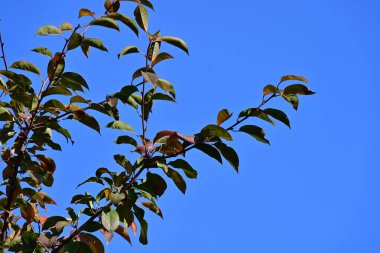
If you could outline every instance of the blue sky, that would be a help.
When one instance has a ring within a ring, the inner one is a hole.
[[[165,221],[149,214],[149,246],[141,246],[135,237],[133,249],[117,237],[107,247],[107,252],[201,252],[316,253],[357,252],[370,253],[379,252],[380,224],[378,143],[380,139],[378,128],[378,74],[380,53],[378,28],[380,24],[380,3],[376,1],[279,0],[265,1],[242,0],[236,3],[224,1],[153,1],[157,11],[151,14],[151,29],[161,29],[162,34],[179,36],[187,42],[190,48],[190,57],[175,49],[169,49],[177,58],[160,66],[158,73],[176,86],[178,104],[159,104],[151,122],[150,134],[163,129],[173,129],[185,133],[195,133],[207,124],[214,122],[218,111],[226,107],[236,112],[259,105],[262,87],[269,83],[276,83],[283,74],[306,75],[317,95],[309,97],[301,97],[300,109],[296,113],[284,102],[275,102],[269,106],[285,109],[291,119],[292,130],[280,124],[276,128],[263,123],[272,146],[260,144],[248,136],[236,134],[233,145],[240,154],[240,173],[236,174],[229,165],[221,166],[199,153],[189,154],[189,161],[200,171],[198,180],[188,182],[188,191],[184,197],[172,184],[166,195],[159,202],[165,217]],[[6,43],[8,62],[24,59],[38,63],[41,69],[45,68],[46,60],[29,52],[32,48],[43,45],[58,49],[62,42],[57,39],[35,37],[34,34],[40,26],[47,24],[58,25],[63,22],[77,23],[77,10],[82,7],[102,11],[102,1],[68,0],[15,1],[1,0],[0,28]],[[129,154],[128,150],[113,144],[113,139],[120,133],[104,129],[101,136],[79,125],[72,124],[75,146],[65,145],[63,153],[51,153],[58,165],[55,188],[47,190],[61,206],[49,208],[51,214],[62,211],[69,204],[71,194],[97,190],[91,187],[76,190],[75,186],[101,166],[115,167],[112,156],[117,153]],[[102,37],[110,53],[93,50],[88,61],[77,51],[67,57],[67,68],[83,74],[92,88],[91,99],[100,100],[130,80],[130,75],[142,60],[134,56],[118,60],[116,55],[124,46],[139,43],[129,31],[123,29],[122,33],[98,29],[90,35]],[[126,110],[123,114],[124,120],[138,128],[138,123],[132,111]],[[130,4],[126,4],[124,11],[131,13]],[[108,121],[104,119],[100,124],[105,125]]]

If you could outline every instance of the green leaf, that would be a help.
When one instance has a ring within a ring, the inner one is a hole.
[[[205,138],[216,137],[220,137],[226,140],[231,141],[232,141],[232,137],[228,132],[227,130],[217,125],[209,124],[211,125],[208,125],[201,130],[201,138]]]
[[[120,130],[132,132],[134,132],[134,131],[131,126],[121,121],[115,121],[108,123],[106,127],[109,128]]]
[[[175,99],[176,97],[176,95],[174,87],[171,83],[163,79],[158,79],[156,83],[156,85],[165,91],[169,94]]]
[[[105,228],[109,231],[113,231],[116,230],[119,225],[119,216],[116,210],[112,209],[113,208],[109,208],[102,211],[101,220],[104,227]]]
[[[170,96],[165,94],[160,93],[156,93],[152,95],[151,100],[161,100],[173,102],[175,102],[177,101]]]
[[[65,104],[64,106],[60,101],[55,99],[52,99],[48,101],[44,104],[44,107],[48,108],[52,108],[60,110],[66,110]]]
[[[83,90],[78,87],[84,86],[87,89],[89,89],[89,87],[85,79],[79,74],[72,72],[66,72],[62,74],[61,81],[61,85],[66,86],[74,90]]]
[[[55,227],[58,222],[63,221],[67,221],[67,219],[63,217],[59,216],[52,216],[48,218],[47,218],[45,222],[44,222],[42,226],[42,230],[48,230],[50,228]]]
[[[107,17],[112,19],[117,20],[121,22],[133,31],[138,37],[139,33],[138,27],[135,21],[129,17],[120,13],[111,13],[107,15]]]
[[[170,177],[178,188],[183,194],[185,194],[187,186],[185,181],[181,175],[176,171],[171,169],[169,169],[167,173],[166,173],[168,177]]]
[[[70,103],[86,103],[86,104],[90,103],[90,101],[78,95],[76,95],[70,98]]]
[[[116,138],[115,143],[118,144],[130,144],[136,147],[138,145],[137,141],[133,138],[129,136],[120,136]]]
[[[215,159],[216,160],[221,164],[222,164],[222,159],[221,155],[217,149],[210,145],[209,144],[201,143],[202,144],[198,144],[194,147],[196,148],[204,153],[209,156]]]
[[[31,50],[31,51],[44,55],[49,56],[50,58],[52,57],[52,53],[48,48],[41,46],[42,47],[38,47]]]
[[[10,113],[8,109],[4,107],[0,107],[0,121],[12,121],[14,120],[12,115]]]
[[[95,13],[91,11],[90,10],[85,8],[81,8],[79,12],[79,13],[78,17],[80,18],[84,16],[89,16],[94,17]]]
[[[146,6],[152,9],[153,11],[154,9],[154,8],[151,2],[147,0],[119,0],[122,1],[126,1],[138,3]]]
[[[147,175],[147,177],[145,181],[141,186],[145,186],[153,190],[155,195],[159,197],[160,197],[163,195],[167,188],[167,185],[164,179],[159,175],[154,173],[148,172]]]
[[[104,46],[102,41],[96,38],[85,38],[82,43],[82,46],[85,46],[97,48],[97,49],[108,52],[107,48]]]
[[[218,142],[213,145],[221,152],[221,153],[223,156],[238,173],[239,163],[239,158],[237,154],[234,149],[221,142]]]
[[[270,144],[269,142],[265,137],[265,131],[261,128],[257,126],[253,125],[245,125],[240,128],[239,131],[244,132],[250,135],[256,139],[257,140],[266,144]]]
[[[0,70],[0,75],[2,75],[4,76],[15,83],[16,84],[24,85],[26,86],[32,84],[31,80],[25,76],[21,74],[17,74],[11,71],[4,70]]]
[[[140,52],[139,51],[139,49],[135,46],[129,46],[125,47],[118,55],[119,60],[122,56],[123,56],[127,54],[136,53]]]
[[[197,171],[193,169],[191,165],[186,161],[182,159],[178,159],[170,162],[167,164],[175,168],[182,169],[187,177],[191,179],[193,179],[197,178]]]
[[[163,52],[159,54],[158,54],[156,58],[152,61],[152,67],[153,67],[157,64],[165,60],[174,58],[173,56],[168,53],[164,52]]]
[[[136,21],[141,28],[142,29],[147,32],[148,30],[148,12],[146,8],[142,5],[139,4],[136,8],[134,12],[134,14]]]
[[[163,219],[163,215],[161,209],[155,204],[151,202],[145,201],[140,203],[142,204],[142,205],[151,211],[159,216]]]
[[[278,93],[281,91],[278,88],[272,85],[268,85],[264,87],[263,92],[263,96],[267,95],[268,94]]]
[[[287,115],[285,113],[280,110],[275,109],[271,108],[266,108],[268,109],[264,109],[264,112],[268,115],[278,120],[286,125],[290,128],[291,128],[289,119]]]
[[[288,86],[284,89],[284,94],[293,94],[308,95],[312,95],[316,93],[314,92],[309,90],[305,85],[299,84],[296,84]]]
[[[34,73],[38,75],[40,75],[40,70],[33,64],[29,62],[22,60],[20,61],[14,62],[10,67],[10,68],[22,70]]]
[[[59,86],[54,86],[56,87],[51,87],[46,90],[44,94],[44,96],[55,95],[62,95],[71,96],[72,94],[67,88]]]
[[[188,54],[189,54],[189,52],[187,44],[181,39],[176,37],[166,36],[161,36],[156,39],[156,41],[160,41],[165,42],[174,46],[184,51]]]
[[[59,28],[61,31],[66,31],[73,30],[73,28],[71,24],[67,22],[63,23],[62,23]]]
[[[75,114],[70,116],[69,118],[71,118],[75,120],[77,120],[81,123],[93,129],[99,133],[100,133],[100,128],[99,124],[95,118],[88,114],[84,113],[83,115],[75,115]]]
[[[96,177],[91,177],[89,178],[76,186],[76,188],[77,188],[87,183],[94,182],[92,183],[97,183],[103,185],[104,185],[103,181],[100,178]]]
[[[150,83],[155,87],[159,79],[158,78],[156,74],[148,72],[141,71],[141,73],[145,80]]]
[[[70,38],[69,43],[67,47],[68,50],[71,50],[76,48],[81,45],[83,37],[82,39],[82,36],[78,33],[73,33]]]
[[[220,125],[227,120],[232,116],[232,112],[231,114],[227,109],[222,109],[224,110],[219,111],[217,118],[217,124]]]
[[[275,126],[276,126],[276,123],[272,120],[269,117],[265,112],[260,109],[254,108],[251,108],[244,110],[240,112],[239,117],[256,117],[268,122]]]
[[[98,26],[102,26],[108,28],[114,29],[118,31],[120,31],[118,24],[113,19],[109,18],[98,18],[93,20],[88,24],[91,25]]]
[[[287,81],[290,80],[300,81],[306,83],[308,83],[308,80],[305,78],[301,76],[291,75],[286,75],[282,77],[280,81],[281,82]]]
[[[34,253],[34,250],[37,246],[37,238],[34,232],[30,231],[24,231],[23,233],[22,231],[21,239],[23,244],[22,246],[23,250],[21,251],[26,253],[28,252],[32,252]]]
[[[283,94],[282,96],[286,101],[292,105],[295,110],[299,109],[298,108],[299,103],[299,99],[298,99],[297,95],[291,94]]]
[[[58,28],[52,25],[46,25],[41,27],[40,27],[36,33],[36,35],[46,36],[47,35],[57,35],[61,34],[61,30]]]

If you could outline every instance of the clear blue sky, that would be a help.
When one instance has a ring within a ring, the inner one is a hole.
[[[235,112],[258,104],[263,85],[276,82],[284,74],[306,75],[317,94],[311,97],[302,97],[299,111],[295,113],[286,103],[271,104],[284,109],[291,119],[292,131],[281,125],[274,128],[268,124],[264,124],[271,146],[261,144],[246,136],[237,135],[233,146],[239,151],[241,163],[239,175],[227,165],[223,167],[199,153],[189,155],[190,162],[199,170],[199,179],[188,183],[188,191],[184,197],[172,184],[166,196],[159,201],[165,217],[164,221],[150,214],[149,245],[142,247],[135,237],[133,249],[116,236],[111,244],[107,246],[107,252],[179,252],[186,253],[201,252],[314,253],[380,253],[380,169],[378,144],[380,140],[378,100],[380,46],[379,48],[380,1],[274,0],[267,1],[243,0],[237,2],[217,1],[181,1],[153,1],[157,11],[151,15],[152,28],[162,30],[162,34],[182,37],[190,46],[190,58],[178,50],[171,50],[176,59],[161,66],[158,73],[176,85],[178,100],[176,105],[159,105],[151,123],[151,130],[173,129],[186,133],[195,133],[206,124],[214,122],[218,111],[226,107]],[[36,30],[44,24],[58,25],[66,21],[76,24],[78,8],[85,7],[101,12],[103,1],[65,0],[15,1],[1,0],[0,27],[4,37],[9,61],[24,59],[36,62],[43,70],[47,64],[42,58],[27,51],[37,46],[46,45],[58,49],[61,42],[57,39],[34,37]],[[118,133],[103,129],[102,137],[80,125],[73,125],[74,146],[64,145],[64,153],[51,153],[58,165],[55,188],[48,190],[61,206],[49,208],[51,215],[62,210],[69,204],[71,194],[97,190],[91,187],[75,190],[76,185],[101,166],[114,166],[112,156],[116,153],[130,154],[125,148],[114,145],[113,140]],[[67,68],[82,73],[93,88],[91,98],[99,100],[130,80],[130,74],[137,65],[138,57],[129,57],[118,61],[115,56],[124,46],[136,44],[136,39],[124,28],[122,33],[97,29],[93,36],[102,36],[111,54],[93,50],[89,61],[76,52],[67,57]],[[138,123],[130,110],[123,114],[125,120],[138,128]],[[102,125],[109,123],[104,119]]]

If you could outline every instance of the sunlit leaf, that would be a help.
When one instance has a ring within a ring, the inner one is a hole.
[[[212,137],[220,137],[226,140],[231,141],[232,141],[232,137],[228,132],[226,129],[217,125],[209,124],[211,125],[208,125],[201,130],[201,136],[206,139]]]
[[[99,18],[92,20],[89,24],[89,25],[100,26],[117,30],[118,31],[120,30],[118,25],[113,19],[109,18]]]
[[[73,30],[73,28],[71,24],[67,22],[63,23],[62,23],[59,28],[62,32],[63,31]]]
[[[42,47],[38,47],[31,50],[31,51],[44,55],[51,57],[52,57],[52,53],[48,48],[44,47],[40,46]]]
[[[91,11],[90,10],[85,8],[81,8],[79,12],[79,13],[78,17],[80,18],[84,16],[89,16],[94,17],[95,13]]]
[[[151,2],[147,0],[119,0],[122,1],[126,1],[138,3],[146,6],[152,9],[153,11],[154,9],[154,8]]]
[[[280,81],[281,82],[287,81],[289,80],[300,81],[306,83],[308,83],[308,81],[305,77],[293,75],[286,75],[282,77]]]
[[[117,20],[121,22],[133,31],[136,35],[137,37],[139,34],[139,30],[137,25],[135,21],[129,17],[120,13],[111,13],[106,16],[109,18],[113,18],[111,19]]]
[[[175,99],[176,97],[176,95],[174,87],[171,83],[163,79],[158,79],[156,83],[156,85],[165,91],[169,94]]]
[[[126,47],[118,54],[118,58],[120,58],[125,55],[128,54],[134,53],[138,53],[139,51],[139,49],[135,46],[128,46]]]
[[[106,12],[111,12],[109,13],[117,12],[119,10],[120,6],[120,2],[117,0],[116,1],[106,0],[104,4],[104,9],[105,7]]]
[[[89,252],[96,253],[104,253],[105,251],[105,249],[101,241],[95,236],[91,234],[85,233],[80,233],[76,238],[77,240],[86,244],[91,251]],[[82,252],[81,250],[80,252]]]
[[[101,218],[102,223],[105,228],[109,231],[113,231],[117,229],[119,225],[119,216],[116,210],[115,210],[111,208],[107,208],[102,211]]]
[[[162,218],[163,218],[163,215],[161,209],[155,204],[151,202],[145,201],[140,203],[142,204],[142,205],[154,213],[158,215]]]
[[[227,120],[232,116],[232,112],[231,114],[227,109],[222,109],[224,110],[219,111],[217,118],[217,124],[220,125]]]
[[[281,91],[278,88],[273,85],[268,85],[264,87],[263,90],[263,96],[267,95],[268,94],[278,93]]]
[[[165,60],[174,58],[173,56],[168,53],[164,52],[163,52],[159,54],[158,54],[156,58],[152,61],[152,67],[153,67],[157,64]]]
[[[47,35],[57,35],[61,34],[61,30],[58,28],[52,25],[46,25],[41,27],[40,27],[36,33],[36,35],[46,36]]]
[[[142,29],[147,32],[148,30],[148,12],[146,8],[142,5],[139,4],[136,8],[134,12],[134,14],[136,21],[141,28]]]
[[[46,171],[53,173],[56,169],[56,165],[54,161],[54,160],[49,157],[45,155],[39,154],[41,155],[36,155],[36,158],[40,161],[41,165],[42,168]]]
[[[34,73],[38,75],[40,75],[40,70],[33,64],[29,62],[22,60],[20,61],[15,62],[9,67],[12,68],[22,70]]]
[[[176,37],[166,36],[163,36],[159,37],[155,40],[165,42],[174,46],[184,51],[188,54],[189,54],[189,50],[187,44],[181,39]]]
[[[93,47],[98,49],[104,51],[108,52],[107,48],[104,46],[102,41],[96,38],[85,38],[82,42],[82,46],[86,47]],[[88,57],[88,54],[85,55]],[[83,50],[83,47],[82,48]]]
[[[293,106],[293,107],[296,111],[298,108],[299,103],[299,99],[298,99],[297,95],[291,94],[283,94],[282,97]]]
[[[108,123],[106,127],[109,128],[120,130],[132,132],[134,132],[133,128],[129,125],[121,121],[115,121]]]

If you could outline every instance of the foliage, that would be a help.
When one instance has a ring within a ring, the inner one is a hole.
[[[299,102],[298,95],[310,95],[314,93],[307,88],[307,79],[293,75],[283,76],[277,85],[264,86],[261,103],[256,107],[242,110],[230,125],[225,125],[235,117],[228,109],[221,110],[217,115],[216,121],[200,129],[195,134],[187,135],[171,130],[163,130],[148,138],[146,133],[148,122],[156,101],[176,102],[175,88],[170,82],[159,77],[154,67],[173,56],[161,50],[161,44],[166,43],[189,53],[188,45],[180,38],[163,35],[159,32],[149,33],[148,9],[153,9],[152,3],[147,0],[107,0],[104,4],[103,14],[97,17],[94,11],[83,8],[79,10],[79,19],[86,24],[74,26],[66,22],[59,26],[45,25],[37,30],[36,35],[45,36],[61,36],[64,40],[63,50],[53,53],[45,45],[31,50],[50,58],[46,73],[32,63],[25,60],[16,61],[8,66],[4,50],[4,41],[0,38],[4,69],[0,71],[0,87],[1,91],[0,114],[1,127],[0,138],[2,146],[1,158],[4,163],[2,188],[0,201],[1,217],[0,248],[15,252],[104,252],[104,245],[93,233],[100,231],[107,243],[111,241],[115,233],[131,243],[130,233],[139,233],[139,241],[143,244],[148,244],[148,223],[145,219],[145,212],[150,211],[163,218],[163,214],[156,202],[164,194],[167,188],[167,180],[172,180],[181,192],[186,193],[187,179],[197,179],[197,171],[186,161],[185,154],[196,148],[221,163],[225,160],[238,172],[239,167],[239,156],[230,145],[236,132],[246,133],[258,141],[269,144],[262,127],[246,123],[250,119],[263,120],[275,125],[276,120],[290,127],[286,113],[274,108],[264,108],[270,100],[279,97],[290,103],[293,108],[297,110]],[[126,144],[141,156],[133,162],[124,154],[114,154],[114,160],[120,166],[118,170],[99,168],[94,175],[78,185],[93,183],[100,185],[101,190],[94,194],[85,193],[73,196],[71,203],[82,209],[67,207],[67,216],[52,216],[46,217],[40,214],[47,205],[56,205],[55,201],[44,192],[44,188],[53,186],[56,167],[54,159],[46,155],[46,149],[61,150],[61,145],[53,138],[53,133],[59,134],[72,143],[70,129],[66,129],[64,122],[74,120],[98,132],[102,130],[97,118],[92,114],[95,110],[112,118],[106,127],[122,131],[115,144]],[[144,66],[133,72],[131,84],[125,86],[102,101],[95,103],[84,97],[90,86],[80,73],[66,71],[65,56],[73,50],[81,50],[87,58],[91,48],[108,51],[101,39],[86,37],[87,31],[101,27],[120,31],[119,25],[124,25],[137,36],[147,34],[147,47],[143,49],[128,44],[118,55],[118,59],[131,54],[140,54],[144,60]],[[134,110],[141,120],[141,132],[137,131],[119,117],[119,110]],[[136,3],[133,18],[119,12],[120,5],[127,1]],[[37,75],[42,82],[32,82],[32,75]]]

